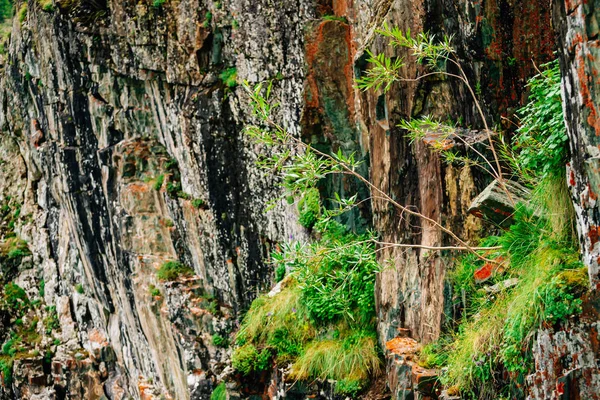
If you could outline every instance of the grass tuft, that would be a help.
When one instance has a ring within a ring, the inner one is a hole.
[[[213,391],[210,397],[210,400],[226,400],[227,398],[226,384],[223,382],[216,386],[216,387]]]
[[[166,281],[173,281],[182,276],[188,277],[194,274],[193,269],[185,265],[178,261],[168,261],[163,263],[157,272],[157,276],[159,280]]]
[[[586,269],[579,261],[579,252],[573,222],[574,215],[564,179],[548,176],[536,188],[529,203],[519,205],[515,214],[515,223],[499,237],[487,238],[485,245],[496,244],[502,246],[501,250],[486,255],[505,261],[489,285],[512,278],[518,279],[516,286],[493,293],[486,292],[481,285],[473,282],[473,272],[482,264],[472,256],[465,256],[450,275],[463,300],[465,309],[462,321],[458,327],[451,343],[438,343],[427,348],[421,354],[422,363],[426,365],[444,366],[446,371],[441,380],[448,387],[454,387],[468,397],[485,399],[496,398],[505,387],[511,390],[520,390],[519,382],[534,368],[531,349],[537,330],[545,324],[553,325],[577,316],[581,311],[581,297],[589,285]],[[508,383],[502,377],[502,371],[508,371]]]

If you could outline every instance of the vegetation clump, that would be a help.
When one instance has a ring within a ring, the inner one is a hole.
[[[54,6],[53,8],[52,0],[38,0],[38,3],[44,12],[50,12],[54,11]]]
[[[150,286],[149,284],[149,292],[152,297],[156,297],[161,296],[161,291],[155,286],[151,284]]]
[[[224,382],[221,382],[213,391],[210,397],[210,400],[226,400],[227,398],[226,386]]]
[[[237,86],[237,71],[236,67],[232,67],[224,70],[219,76],[219,77],[223,83],[227,88],[231,89]]]
[[[521,116],[520,126],[514,140],[514,149],[518,161],[512,164],[523,179],[532,184],[548,175],[561,175],[567,162],[568,144],[568,138],[564,121],[561,98],[560,79],[560,69],[557,60],[542,66],[542,71],[528,82],[530,92],[528,104],[518,111]]]
[[[157,272],[157,276],[159,280],[164,281],[173,281],[181,277],[188,277],[193,275],[195,273],[191,267],[185,265],[178,261],[168,261],[163,263]]]
[[[157,191],[158,191],[162,188],[164,181],[164,174],[160,174],[156,179],[153,184],[153,188]]]
[[[319,191],[315,188],[310,188],[312,189],[306,191],[306,192],[298,204],[299,216],[299,223],[306,228],[312,228],[315,224],[319,218],[321,209],[320,202],[320,196]]]
[[[18,19],[20,23],[22,23],[26,20],[27,16],[28,9],[27,2],[24,2],[18,12]]]
[[[297,243],[285,245],[282,252],[272,255],[276,267],[287,266],[291,272],[282,283],[282,291],[273,297],[263,296],[254,301],[244,319],[236,339],[238,346],[233,353],[234,367],[244,374],[262,371],[271,366],[270,361],[292,364],[292,376],[296,379],[330,379],[341,382],[343,391],[362,388],[371,377],[379,373],[380,363],[374,326],[374,288],[375,274],[380,269],[375,259],[374,245],[368,241],[366,236],[360,236],[347,231],[345,227],[334,221],[326,219],[317,223],[315,227],[321,238],[310,245]]]
[[[202,199],[197,198],[197,199],[192,200],[192,206],[197,209],[204,209],[207,207],[206,202]]]
[[[2,308],[9,310],[15,313],[16,315],[21,316],[31,307],[31,303],[25,291],[19,286],[12,282],[10,282],[4,286],[2,298]]]
[[[214,334],[212,337],[212,341],[215,346],[225,348],[229,346],[229,342],[228,338],[222,336],[218,334]]]

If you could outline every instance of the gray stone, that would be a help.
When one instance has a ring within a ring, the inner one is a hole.
[[[469,208],[468,212],[480,218],[482,218],[500,227],[507,228],[514,222],[513,217],[515,210],[519,203],[526,204],[530,196],[530,192],[528,189],[516,182],[503,179],[502,183],[496,179],[489,185],[474,199]]]

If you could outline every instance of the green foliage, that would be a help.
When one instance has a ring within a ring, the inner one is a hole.
[[[237,71],[236,67],[232,67],[224,70],[219,76],[219,77],[223,83],[227,88],[233,88],[237,86]]]
[[[30,255],[32,255],[28,247],[27,242],[23,240],[16,237],[11,237],[3,243],[0,247],[0,254],[4,256],[9,260],[19,260],[23,257]]]
[[[42,10],[46,12],[50,12],[54,11],[54,6],[53,8],[52,0],[37,0]]]
[[[266,348],[259,352],[254,345],[247,343],[246,344],[236,349],[233,354],[232,359],[232,366],[238,371],[246,375],[255,372],[265,371],[269,368],[271,355],[270,349]]]
[[[448,359],[448,355],[445,351],[446,347],[449,343],[449,342],[446,338],[442,338],[436,342],[425,345],[419,352],[418,364],[424,368],[431,369],[438,369],[443,367],[447,363]]]
[[[299,219],[299,223],[306,228],[310,229],[315,225],[319,218],[321,213],[320,196],[319,191],[315,188],[311,188],[304,193],[304,195],[298,204],[298,210],[300,215]]]
[[[45,295],[45,280],[43,279],[41,279],[39,285],[39,295],[40,297],[44,297]]]
[[[153,7],[158,8],[162,7],[166,2],[166,0],[153,0],[153,4],[152,2]]]
[[[358,380],[344,378],[336,382],[334,391],[337,394],[355,397],[358,392],[363,388],[363,383]]]
[[[205,19],[203,25],[206,28],[210,27],[210,26],[212,19],[213,14],[209,11],[207,11],[205,15]]]
[[[30,301],[25,291],[19,286],[13,283],[14,282],[10,282],[4,286],[2,301],[2,307],[9,310],[14,311],[18,315],[23,315],[25,311],[27,311],[31,305]]]
[[[164,167],[165,169],[173,174],[178,173],[178,163],[176,159],[172,158],[169,158],[165,163]]]
[[[272,174],[276,174],[282,177],[281,187],[285,189],[280,197],[273,199],[268,208],[271,208],[284,199],[298,197],[303,198],[307,192],[316,188],[320,181],[328,175],[350,173],[358,170],[362,164],[356,160],[354,154],[345,154],[339,149],[337,153],[327,154],[319,152],[308,146],[296,145],[300,142],[282,127],[272,121],[271,114],[278,104],[272,104],[270,98],[273,85],[273,81],[266,87],[261,83],[250,89],[246,82],[244,86],[251,100],[251,105],[255,116],[267,125],[267,127],[253,125],[245,127],[245,132],[258,146],[270,149],[264,154],[259,154],[257,165]],[[341,208],[337,210],[327,210],[328,216],[335,212],[339,214],[352,208],[356,196],[346,199],[342,199],[336,194],[336,200]]]
[[[153,185],[153,188],[158,191],[162,188],[165,176],[163,175],[165,174],[160,174],[156,179]]]
[[[47,334],[51,334],[55,330],[60,328],[60,321],[59,321],[55,305],[46,307],[47,316],[44,318],[43,323]]]
[[[193,202],[192,203],[193,207],[198,208],[196,209],[201,209],[206,207],[206,202],[202,199],[195,199],[191,201]]]
[[[149,284],[149,292],[152,297],[162,296],[161,295],[160,289],[159,289],[155,286],[151,284],[150,286]]]
[[[280,292],[273,296],[261,296],[253,302],[244,319],[236,337],[237,347],[233,357],[240,372],[248,373],[259,369],[249,366],[256,365],[257,356],[267,349],[278,364],[292,363],[292,377],[299,380],[318,379],[331,379],[339,382],[337,392],[341,394],[354,395],[363,388],[369,378],[379,373],[380,363],[375,332],[374,282],[379,266],[376,261],[374,239],[373,235],[357,235],[332,219],[354,207],[357,195],[345,199],[334,192],[333,209],[321,208],[319,191],[315,188],[326,175],[353,172],[360,166],[352,154],[344,154],[340,149],[337,153],[326,155],[307,146],[295,146],[296,140],[283,128],[271,120],[271,112],[276,106],[269,101],[272,83],[265,87],[259,83],[253,90],[245,84],[255,116],[269,127],[246,126],[246,134],[258,145],[270,149],[259,157],[258,165],[272,174],[277,173],[282,179],[283,194],[270,204],[287,199],[290,204],[300,197],[298,208],[301,225],[312,228],[313,239],[311,243],[294,242],[281,244],[281,250],[272,254],[276,278],[280,283]]]
[[[1,371],[3,377],[4,385],[8,386],[12,384],[12,374],[13,364],[12,360],[8,360],[0,359],[0,373]]]
[[[75,289],[77,293],[82,294],[84,293],[84,289],[82,283],[81,285],[80,283],[75,286]]]
[[[167,183],[166,190],[168,194],[172,197],[180,197],[179,195],[181,191],[181,186],[180,182],[176,182],[170,181],[168,182]]]
[[[280,265],[278,265],[275,270],[275,278],[276,282],[280,282],[285,277],[286,271],[286,266],[282,264]]]
[[[229,339],[218,334],[214,334],[212,337],[212,341],[215,346],[225,348],[229,346]]]
[[[173,281],[182,276],[190,276],[194,274],[193,269],[185,265],[178,261],[168,261],[163,263],[157,272],[157,276],[159,280],[166,281]]]
[[[500,245],[500,249],[487,254],[487,256],[505,261],[491,282],[486,282],[487,286],[513,278],[519,279],[515,286],[490,294],[473,281],[473,272],[484,263],[467,255],[450,275],[465,304],[464,318],[459,327],[452,343],[439,343],[421,358],[429,359],[427,363],[447,366],[447,372],[441,379],[446,385],[455,386],[465,393],[477,398],[485,393],[497,393],[501,388],[494,386],[494,376],[504,369],[512,373],[510,383],[518,386],[518,381],[534,367],[531,355],[531,347],[535,333],[544,323],[555,324],[581,313],[581,296],[589,285],[586,270],[579,261],[576,238],[573,231],[573,212],[564,178],[548,177],[538,184],[531,201],[526,205],[519,205],[514,216],[515,223],[500,236],[486,239],[485,245]]]
[[[326,221],[315,226],[322,237],[315,245],[309,247],[305,257],[297,261],[296,269],[302,293],[302,302],[306,307],[312,319],[317,323],[325,323],[334,322],[340,319],[345,319],[350,323],[360,321],[368,322],[374,315],[374,291],[375,275],[379,268],[375,255],[374,243],[370,241],[368,236],[358,236],[344,232],[343,226],[333,221]]]
[[[310,378],[342,380],[353,381],[359,385],[367,382],[369,377],[379,371],[380,365],[379,355],[377,353],[376,337],[373,330],[351,330],[346,333],[347,336],[336,339],[326,339],[315,341],[309,344],[293,365],[291,376],[297,379],[306,380]]]
[[[561,78],[558,60],[541,66],[544,68],[541,73],[530,79],[527,85],[530,91],[528,104],[519,110],[521,117],[521,125],[513,140],[513,150],[516,154],[521,173],[525,173],[530,180],[541,179],[548,175],[559,175],[563,173],[567,159],[568,149],[568,138],[563,116],[560,86]]]
[[[342,16],[330,15],[326,15],[321,18],[325,21],[332,21],[341,22],[347,24],[348,22],[347,18]]]
[[[587,288],[589,284],[586,268],[580,268],[576,269],[563,271],[552,279],[551,282],[547,285],[541,293],[542,300],[544,304],[544,308],[543,319],[553,324],[567,319],[582,312],[582,304],[581,295]]]
[[[0,0],[0,23],[3,23],[4,21],[8,21],[11,19],[12,15],[12,11],[13,5],[11,0]]]
[[[7,355],[12,357],[16,354],[17,350],[17,345],[19,341],[20,340],[16,337],[12,337],[3,344],[2,349],[2,354]]]
[[[379,372],[380,364],[373,321],[374,315],[374,278],[379,268],[376,262],[373,244],[367,237],[349,233],[344,226],[325,218],[314,227],[320,238],[311,244],[292,243],[284,245],[281,252],[272,255],[276,269],[292,271],[281,283],[281,290],[275,297],[263,296],[254,301],[246,315],[236,338],[239,347],[234,350],[235,368],[244,373],[260,370],[256,366],[259,351],[269,350],[278,363],[292,363],[292,374],[295,379],[333,379],[340,382],[337,391],[344,394],[355,393],[361,389],[371,376]]]
[[[213,391],[210,397],[210,400],[226,400],[227,398],[226,386],[224,382],[221,382]]]
[[[394,48],[400,47],[409,49],[418,62],[425,64],[435,73],[444,73],[446,65],[455,51],[451,45],[451,37],[444,36],[439,39],[433,35],[421,32],[413,38],[409,29],[406,33],[395,27],[391,28],[385,23],[382,29],[377,30],[377,34],[390,39],[389,45]],[[388,57],[383,53],[376,55],[367,50],[368,57],[367,62],[371,64],[371,68],[365,72],[363,76],[357,79],[357,85],[359,89],[364,90],[383,88],[384,93],[388,91],[394,82],[409,80],[402,77],[401,73],[406,64],[404,59],[399,57],[393,58]]]
[[[28,9],[27,7],[27,3],[26,2],[22,4],[22,5],[18,12],[18,19],[20,23],[23,23],[27,17],[27,13]]]

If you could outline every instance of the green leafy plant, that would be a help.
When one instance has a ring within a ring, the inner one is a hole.
[[[210,26],[212,19],[213,16],[211,12],[209,11],[207,11],[205,15],[205,19],[203,25],[206,28],[210,27]]]
[[[226,400],[227,398],[226,386],[224,382],[221,382],[213,391],[210,397],[210,400]]]
[[[224,70],[219,76],[219,77],[223,83],[226,87],[231,89],[237,86],[237,70],[235,67],[231,67]]]
[[[75,287],[76,292],[80,294],[84,294],[84,290],[83,285],[79,283]]]
[[[2,301],[2,305],[3,307],[15,312],[18,315],[22,315],[30,308],[31,304],[29,299],[25,291],[19,286],[12,282],[10,282],[4,286]]]
[[[488,289],[493,284],[500,285],[513,279],[514,283],[509,286],[501,286],[495,293],[484,290],[484,285],[473,282],[473,271],[483,264],[472,257],[465,257],[450,276],[457,287],[461,288],[465,311],[453,342],[436,344],[432,359],[441,361],[447,372],[441,377],[444,384],[458,388],[476,399],[484,393],[499,393],[503,388],[494,385],[496,375],[503,370],[510,372],[512,377],[508,382],[497,383],[504,387],[511,386],[518,387],[519,380],[534,368],[531,349],[536,330],[545,323],[554,324],[576,316],[581,312],[581,295],[587,290],[588,282],[586,270],[579,261],[576,236],[572,230],[574,214],[564,178],[548,176],[538,184],[529,203],[519,205],[514,216],[515,223],[500,236],[486,239],[488,243],[500,244],[501,248],[493,251],[494,257],[500,257],[506,261],[491,282],[486,282]]]
[[[8,360],[10,361],[0,359],[0,372],[2,373],[3,379],[4,384],[8,386],[12,384],[12,374],[13,364],[12,360]]]
[[[170,181],[168,182],[167,183],[166,190],[168,194],[172,197],[180,197],[179,195],[182,189],[181,186],[180,182],[176,181]]]
[[[347,24],[348,22],[347,18],[342,16],[330,15],[326,15],[321,18],[325,21],[332,21],[341,22]]]
[[[159,280],[166,281],[173,281],[177,279],[182,276],[188,277],[194,274],[193,269],[185,265],[178,261],[168,261],[163,263],[157,272],[157,276]]]
[[[202,199],[196,199],[192,200],[192,206],[198,209],[202,209],[206,207],[206,202]]]
[[[156,179],[153,185],[153,188],[158,191],[162,188],[165,176],[163,175],[165,174],[160,174]]]
[[[264,349],[259,352],[254,345],[249,343],[237,348],[232,357],[232,366],[238,371],[246,375],[251,374],[249,373],[264,371],[268,369],[270,365],[271,354],[269,349]]]
[[[547,175],[559,175],[563,173],[567,159],[568,151],[568,138],[563,116],[560,88],[561,77],[558,59],[542,66],[542,71],[528,81],[529,97],[529,103],[518,111],[521,117],[520,126],[513,140],[513,150],[516,154],[521,173],[525,173],[530,181],[542,179]]]
[[[161,291],[155,286],[151,284],[150,286],[149,284],[149,292],[152,297],[162,296],[161,295]]]
[[[276,282],[279,282],[284,279],[284,278],[286,274],[286,266],[282,264],[278,266],[277,266],[275,270],[275,278]]]
[[[6,21],[11,19],[12,15],[12,11],[13,5],[11,0],[0,0],[0,23],[2,23]]]
[[[344,227],[334,221],[327,221],[320,224],[318,228],[322,236],[316,247],[310,249],[305,260],[297,265],[296,269],[302,294],[302,300],[312,318],[318,323],[333,322],[341,318],[352,322],[360,320],[369,321],[374,315],[374,292],[375,274],[380,270],[376,260],[374,245],[367,237],[358,237],[352,234],[343,234]],[[322,251],[323,248],[332,251]]]
[[[38,0],[38,3],[44,12],[50,12],[54,11],[54,6],[53,8],[52,0]]]
[[[225,348],[229,346],[229,339],[218,334],[214,334],[212,337],[212,341],[215,346]]]
[[[263,296],[254,301],[246,315],[236,338],[237,347],[233,352],[240,372],[247,373],[258,370],[247,365],[256,363],[257,355],[265,350],[279,363],[292,363],[292,375],[297,379],[331,379],[342,381],[339,391],[348,394],[361,389],[371,377],[379,373],[380,363],[373,321],[374,315],[374,279],[379,267],[375,260],[374,244],[367,237],[353,234],[337,222],[325,218],[314,225],[319,238],[311,244],[292,243],[284,245],[281,252],[274,253],[273,258],[276,269],[287,268],[292,272],[281,282],[281,291],[274,297]]]
[[[166,2],[166,0],[153,0],[153,4],[152,2],[153,7],[158,8],[162,7]]]
[[[311,188],[304,193],[304,195],[298,204],[298,208],[300,216],[299,223],[306,228],[312,228],[318,220],[320,215],[321,208],[320,201],[320,196],[319,191],[315,188]]]
[[[28,8],[27,9],[27,4],[26,2],[22,4],[18,12],[18,19],[20,23],[22,23],[26,20],[27,16]]]
[[[56,310],[56,306],[48,306],[46,308],[47,316],[44,318],[43,323],[47,334],[51,334],[55,330],[60,328],[60,322]]]

